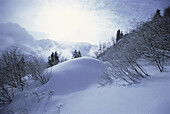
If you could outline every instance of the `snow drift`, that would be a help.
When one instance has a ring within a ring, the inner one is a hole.
[[[170,67],[169,63],[165,68],[165,72],[161,73],[152,66],[150,65],[145,65],[149,71],[152,76],[141,81],[141,83],[132,85],[126,85],[118,84],[115,80],[114,84],[110,85],[100,88],[96,86],[98,78],[106,66],[100,61],[95,59],[89,58],[79,58],[64,62],[53,67],[52,68],[52,76],[48,83],[44,85],[37,85],[37,81],[29,80],[29,87],[22,92],[18,92],[15,96],[14,100],[9,104],[4,105],[0,107],[0,113],[4,114],[12,112],[18,114],[22,113],[35,114],[148,114],[167,114],[170,110],[170,98],[169,100],[170,90],[169,88],[170,84],[170,77],[169,75]],[[51,89],[55,92],[50,93]]]
[[[97,81],[99,77],[104,69],[104,64],[98,60],[90,58],[76,58],[78,59],[71,60],[52,67],[52,76],[48,83],[41,87],[39,90],[40,91],[54,90],[56,94],[68,94],[68,93],[82,90],[88,87],[93,84],[97,84]]]

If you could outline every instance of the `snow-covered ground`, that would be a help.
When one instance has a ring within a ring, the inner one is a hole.
[[[23,92],[18,92],[15,97],[14,101],[9,104],[7,104],[0,108],[0,113],[4,114],[10,112],[14,112],[18,114],[22,113],[37,114],[99,114],[168,114],[170,111],[170,75],[170,65],[166,66],[164,72],[160,73],[153,67],[149,65],[144,66],[148,69],[148,71],[151,75],[151,77],[142,80],[140,84],[126,85],[121,85],[116,83],[116,82],[111,85],[108,85],[104,87],[100,87],[97,83],[98,79],[105,67],[105,65],[100,61],[95,59],[89,58],[80,58],[78,59],[70,60],[55,66],[52,69],[52,76],[49,82],[44,85],[40,86],[37,82],[31,80],[29,81],[30,89],[28,88]]]

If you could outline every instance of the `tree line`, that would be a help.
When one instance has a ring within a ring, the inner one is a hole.
[[[65,59],[64,57],[59,60],[59,56],[57,52],[57,51],[53,52],[52,52],[50,56],[48,58],[48,67],[52,67],[52,66],[56,65],[61,62],[67,61],[66,57]],[[72,59],[78,58],[83,56],[82,55],[80,51],[75,50],[72,54]]]

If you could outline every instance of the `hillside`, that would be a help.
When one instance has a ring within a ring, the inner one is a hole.
[[[22,92],[18,91],[14,99],[10,104],[2,105],[0,112],[5,113],[9,112],[7,110],[12,111],[20,113],[21,111],[25,110],[29,112],[30,113],[42,113],[55,103],[56,107],[58,102],[59,103],[63,96],[72,95],[70,94],[77,92],[82,91],[90,87],[95,85],[96,86],[98,79],[104,69],[104,64],[101,62],[95,59],[89,58],[79,58],[81,59],[76,59],[67,61],[59,64],[51,68],[51,77],[48,83],[41,85],[38,81],[34,81],[33,79],[28,77],[27,79],[28,85],[25,90],[25,91]],[[45,102],[51,99],[50,103]]]
[[[2,42],[0,42],[0,114],[168,114],[170,111],[170,74],[170,13],[170,6],[164,9],[164,13],[162,14],[160,9],[157,9],[155,13],[151,18],[144,22],[137,23],[134,28],[127,32],[121,31],[124,29],[117,29],[116,38],[109,42],[100,43],[96,51],[97,46],[84,42],[71,42],[59,42],[48,39],[37,40],[33,37],[23,28],[20,25],[12,23],[0,23],[0,38]],[[104,8],[116,5],[121,6],[126,0],[114,3],[106,0],[103,5],[99,5]],[[128,0],[127,5],[133,4],[135,7],[150,3],[152,0],[145,2],[140,2],[138,6],[134,0]],[[120,7],[115,7],[119,13]],[[130,10],[128,6],[124,9]],[[141,13],[136,12],[134,16]],[[129,15],[127,11],[125,16]],[[160,4],[157,0],[156,4]],[[95,59],[94,56],[94,49],[95,53]],[[71,55],[74,50],[73,56]],[[146,10],[150,7],[146,7]],[[13,47],[18,46],[19,48]]]
[[[140,84],[128,85],[125,86],[126,83],[122,84],[120,80],[115,81],[111,86],[100,87],[97,82],[99,77],[104,69],[105,65],[101,62],[95,59],[87,58],[78,58],[80,59],[71,60],[52,67],[52,76],[49,82],[44,85],[40,85],[38,82],[34,81],[30,78],[26,79],[29,82],[26,90],[22,92],[17,92],[15,97],[13,101],[9,104],[4,105],[0,107],[0,112],[5,114],[11,112],[19,113],[40,114],[53,114],[51,113],[60,114],[107,114],[111,114],[115,113],[120,114],[142,113],[159,114],[167,114],[170,110],[169,108],[170,104],[169,96],[170,90],[169,88],[170,84],[170,79],[169,74],[170,68],[170,64],[166,65],[164,73],[159,73],[155,68],[148,64],[145,65],[151,75],[151,77],[142,80]]]
[[[81,92],[75,94],[68,98],[63,100],[60,104],[64,105],[63,106],[61,110],[61,114],[114,114],[164,114],[168,114],[169,111],[170,101],[169,97],[170,93],[170,75],[169,77],[170,66],[166,67],[166,72],[162,74],[156,71],[156,69],[150,66],[147,68],[150,68],[150,72],[148,72],[153,74],[150,78],[143,80],[140,84],[132,85],[120,85],[115,83],[111,85],[104,87],[101,88],[93,87]],[[54,109],[55,108],[51,108],[51,110]]]

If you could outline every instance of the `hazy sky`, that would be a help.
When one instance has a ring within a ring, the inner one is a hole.
[[[0,23],[9,22],[17,23],[30,32],[35,38],[44,38],[48,37],[57,41],[82,41],[91,43],[96,44],[100,41],[105,42],[110,38],[115,35],[116,30],[120,28],[120,29],[124,31],[128,31],[136,21],[145,20],[152,16],[157,8],[162,10],[170,4],[169,0],[0,0]]]

